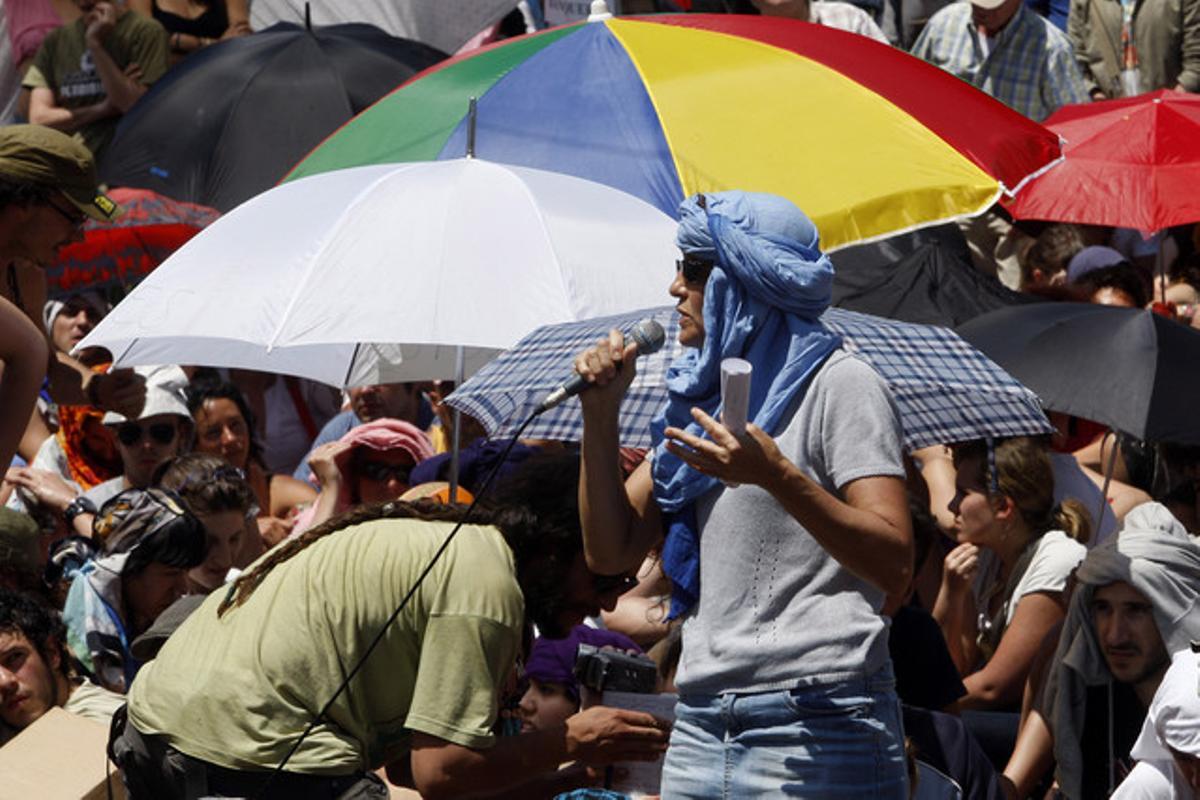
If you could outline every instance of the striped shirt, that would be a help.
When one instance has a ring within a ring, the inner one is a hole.
[[[1007,25],[993,38],[983,41],[975,29],[970,1],[962,0],[942,9],[933,16],[913,47],[913,54],[968,82],[1026,116],[1040,122],[1064,104],[1088,102],[1089,98],[1066,35],[1040,16],[1021,5]]]

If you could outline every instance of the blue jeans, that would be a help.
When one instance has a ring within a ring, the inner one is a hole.
[[[907,779],[900,708],[889,666],[875,675],[842,683],[754,694],[682,695],[677,705],[675,722],[663,768],[662,793],[664,800],[679,798],[727,798],[731,800],[754,797],[853,798],[907,799]]]

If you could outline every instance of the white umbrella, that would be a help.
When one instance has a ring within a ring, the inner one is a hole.
[[[673,274],[675,221],[643,201],[603,185],[561,174],[470,159],[367,166],[322,174],[278,186],[232,210],[187,243],[127,296],[78,346],[102,346],[113,352],[116,366],[167,363],[236,367],[293,374],[340,386],[455,377],[458,354],[471,372],[538,326],[624,312],[660,303]]]

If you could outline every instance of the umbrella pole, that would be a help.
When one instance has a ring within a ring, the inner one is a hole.
[[[1165,252],[1164,246],[1167,237],[1163,235],[1158,242],[1157,255],[1157,261],[1160,291],[1160,300],[1165,305],[1166,301],[1166,297],[1165,293],[1167,280],[1166,277]]]
[[[477,98],[472,96],[469,101],[466,150],[465,157],[469,159],[475,158],[476,131],[477,119]]]
[[[449,497],[451,503],[457,502],[457,498],[461,437],[461,411],[456,407],[453,408],[451,442],[451,459]],[[461,387],[464,380],[464,350],[462,345],[456,346],[455,383],[456,388]]]
[[[1109,510],[1108,491],[1110,486],[1115,465],[1115,459],[1118,448],[1118,441],[1116,431],[1110,428],[1109,431],[1113,437],[1113,444],[1105,468],[1100,507],[1097,517],[1095,536],[1098,536],[1102,525],[1105,513]]]

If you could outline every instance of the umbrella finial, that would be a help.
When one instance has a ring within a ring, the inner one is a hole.
[[[607,5],[606,0],[592,0],[590,8],[590,14],[587,21],[592,22],[607,20],[612,18],[612,14]]]
[[[469,101],[466,149],[466,158],[475,158],[476,123],[477,117],[477,97],[471,97]]]
[[[305,25],[306,31],[310,33],[312,32],[311,14],[311,8],[310,3],[306,2],[305,5]]]

